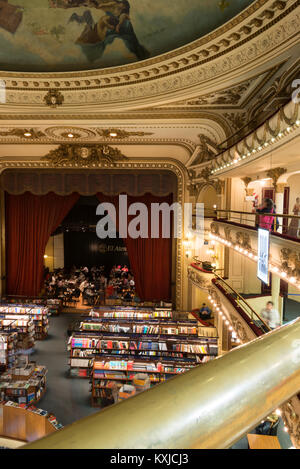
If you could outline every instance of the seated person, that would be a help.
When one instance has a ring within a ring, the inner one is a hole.
[[[203,303],[203,304],[200,310],[199,311],[200,318],[204,320],[209,319],[211,318],[211,314],[212,312],[210,308],[205,304],[207,303]]]

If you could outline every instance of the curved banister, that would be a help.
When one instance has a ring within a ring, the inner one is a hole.
[[[237,291],[231,286],[220,276],[215,272],[214,273],[214,274],[216,278],[214,282],[215,285],[217,282],[221,282],[221,283],[225,289],[229,290],[232,297],[236,302],[237,297],[241,303],[241,304],[238,305],[243,309],[245,313],[249,316],[248,310],[251,314],[251,317],[250,315],[252,321],[256,320],[255,326],[262,330],[263,333],[270,331],[271,331],[271,329],[263,319]],[[262,323],[264,327],[263,329],[260,325],[260,323]]]

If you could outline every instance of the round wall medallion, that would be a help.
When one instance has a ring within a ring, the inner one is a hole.
[[[62,139],[71,141],[74,140],[85,140],[96,137],[96,133],[90,130],[76,127],[66,127],[62,126],[60,127],[51,127],[46,129],[45,132],[48,137],[61,140]]]

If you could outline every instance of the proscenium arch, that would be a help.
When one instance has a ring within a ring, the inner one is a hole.
[[[154,173],[167,171],[176,176],[176,201],[183,206],[184,200],[184,196],[187,180],[187,172],[184,166],[179,162],[175,160],[170,160],[165,162],[141,159],[137,162],[126,162],[118,163],[112,167],[100,167],[95,169],[87,168],[75,168],[71,165],[65,168],[56,168],[45,162],[33,163],[22,163],[16,162],[3,165],[0,171],[1,179],[0,177],[1,227],[1,251],[0,276],[3,280],[0,283],[0,289],[2,293],[5,286],[5,254],[6,249],[5,240],[5,199],[4,194],[5,188],[1,182],[2,176],[8,171],[19,171],[23,172],[28,171],[34,171],[38,173],[44,171],[48,173],[73,173],[80,176],[88,171],[96,172],[108,175],[112,170],[121,174],[125,172],[133,172]],[[183,271],[184,267],[183,252],[183,247],[182,243],[183,239],[173,239],[172,248],[172,287],[173,299],[177,309],[180,310],[183,308]],[[77,192],[75,188],[70,192]],[[30,187],[27,190],[31,192]],[[59,195],[67,195],[63,193]],[[101,192],[101,187],[98,191]]]

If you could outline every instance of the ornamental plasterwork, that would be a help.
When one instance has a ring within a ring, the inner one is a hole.
[[[64,97],[62,93],[58,90],[54,89],[50,89],[44,97],[44,101],[47,106],[51,108],[55,108],[59,106],[62,106],[64,102]]]
[[[285,143],[294,137],[299,131],[298,123],[300,118],[300,107],[298,103],[291,101],[256,130],[242,140],[232,148],[224,152],[215,159],[210,165],[213,176],[225,173],[231,169],[233,162],[235,162],[234,168],[237,168],[245,163],[246,164],[268,153],[279,144]]]
[[[290,276],[294,277],[299,280],[300,280],[300,253],[292,250],[288,248],[284,248],[280,250],[280,252],[281,268]]]
[[[12,129],[4,130],[0,131],[0,137],[10,137],[27,138],[26,135],[30,136],[30,139],[34,140],[39,139],[40,139],[46,136],[44,132],[31,128],[14,128]]]
[[[131,137],[142,137],[149,136],[153,135],[153,132],[133,131],[125,131],[127,130],[113,128],[109,129],[102,129],[98,128],[97,131],[98,135],[104,138],[111,138],[111,134],[115,134],[115,138],[117,138],[120,140],[127,139]]]
[[[18,74],[6,72],[1,73],[1,78],[5,79],[7,90],[7,107],[11,104],[41,106],[46,92],[52,89],[59,89],[64,96],[64,103],[61,109],[77,104],[90,106],[116,103],[119,108],[125,103],[140,100],[146,105],[145,99],[163,95],[172,92],[183,90],[192,86],[200,87],[225,74],[227,79],[231,72],[236,74],[237,69],[258,59],[277,47],[292,39],[293,35],[297,34],[300,26],[300,17],[296,10],[297,0],[283,2],[268,0],[259,0],[245,12],[210,35],[183,48],[159,58],[153,59],[137,64],[112,69],[93,72],[43,75],[39,74]],[[205,40],[205,49],[200,49],[200,43]],[[254,13],[247,22],[247,16],[250,12]],[[226,29],[230,27],[230,35]]]
[[[204,134],[200,134],[198,137],[200,142],[199,142],[197,155],[194,160],[192,164],[193,165],[201,164],[205,162],[210,161],[216,157],[216,156],[220,151],[219,147],[218,146],[215,141],[214,142],[211,138]]]
[[[62,144],[56,149],[51,151],[42,158],[52,163],[56,167],[61,167],[71,163],[72,166],[89,167],[98,165],[100,163],[108,163],[113,164],[118,161],[127,160],[128,158],[122,154],[120,150],[116,148],[113,148],[107,145],[90,145]]]
[[[295,448],[300,449],[300,401],[298,396],[294,396],[293,398],[282,406],[281,407],[282,415],[286,426],[287,426],[289,434],[294,444]]]
[[[188,267],[188,277],[194,285],[203,290],[208,291],[211,287],[211,279],[213,275],[214,274],[202,274],[192,267]]]
[[[216,235],[220,235],[219,230],[219,226],[218,224],[213,222],[211,225],[211,230],[212,234]]]
[[[275,189],[276,192],[277,190],[277,184],[278,180],[281,176],[287,172],[287,169],[278,167],[272,169],[267,172],[267,177],[271,178],[273,182],[273,185]]]
[[[189,101],[188,100],[186,104],[190,106],[212,106],[216,105],[229,106],[237,106],[240,102],[243,96],[249,89],[253,80],[249,80],[230,89],[224,90],[204,96]]]
[[[230,317],[232,324],[232,326],[236,332],[236,333],[238,337],[242,342],[243,343],[247,343],[253,340],[254,337],[250,337],[249,334],[247,330],[249,326],[247,324],[247,329],[244,325],[243,322],[234,315],[230,313]]]
[[[236,244],[245,249],[250,250],[252,249],[251,244],[250,236],[248,233],[244,232],[238,232],[234,235],[236,235]]]
[[[231,228],[227,226],[225,226],[224,229],[225,239],[230,242],[233,243],[233,240],[231,236]]]
[[[126,145],[146,144],[149,145],[177,145],[183,147],[191,154],[195,151],[196,145],[192,140],[181,138],[152,138],[153,132],[129,131],[118,129],[121,132],[115,137],[107,136],[111,129],[89,128],[59,126],[46,128],[42,131],[37,128],[32,128],[28,129],[22,128],[2,128],[6,130],[0,131],[0,142],[3,143],[15,144],[50,143],[70,142],[69,134],[72,134],[72,141],[79,141],[88,143],[94,141],[96,143],[100,141],[110,144],[118,143],[123,144],[126,139]],[[28,136],[24,136],[27,132]]]
[[[247,113],[245,112],[242,112],[238,113],[224,113],[224,117],[230,122],[234,130],[238,130],[245,126],[247,122]]]

